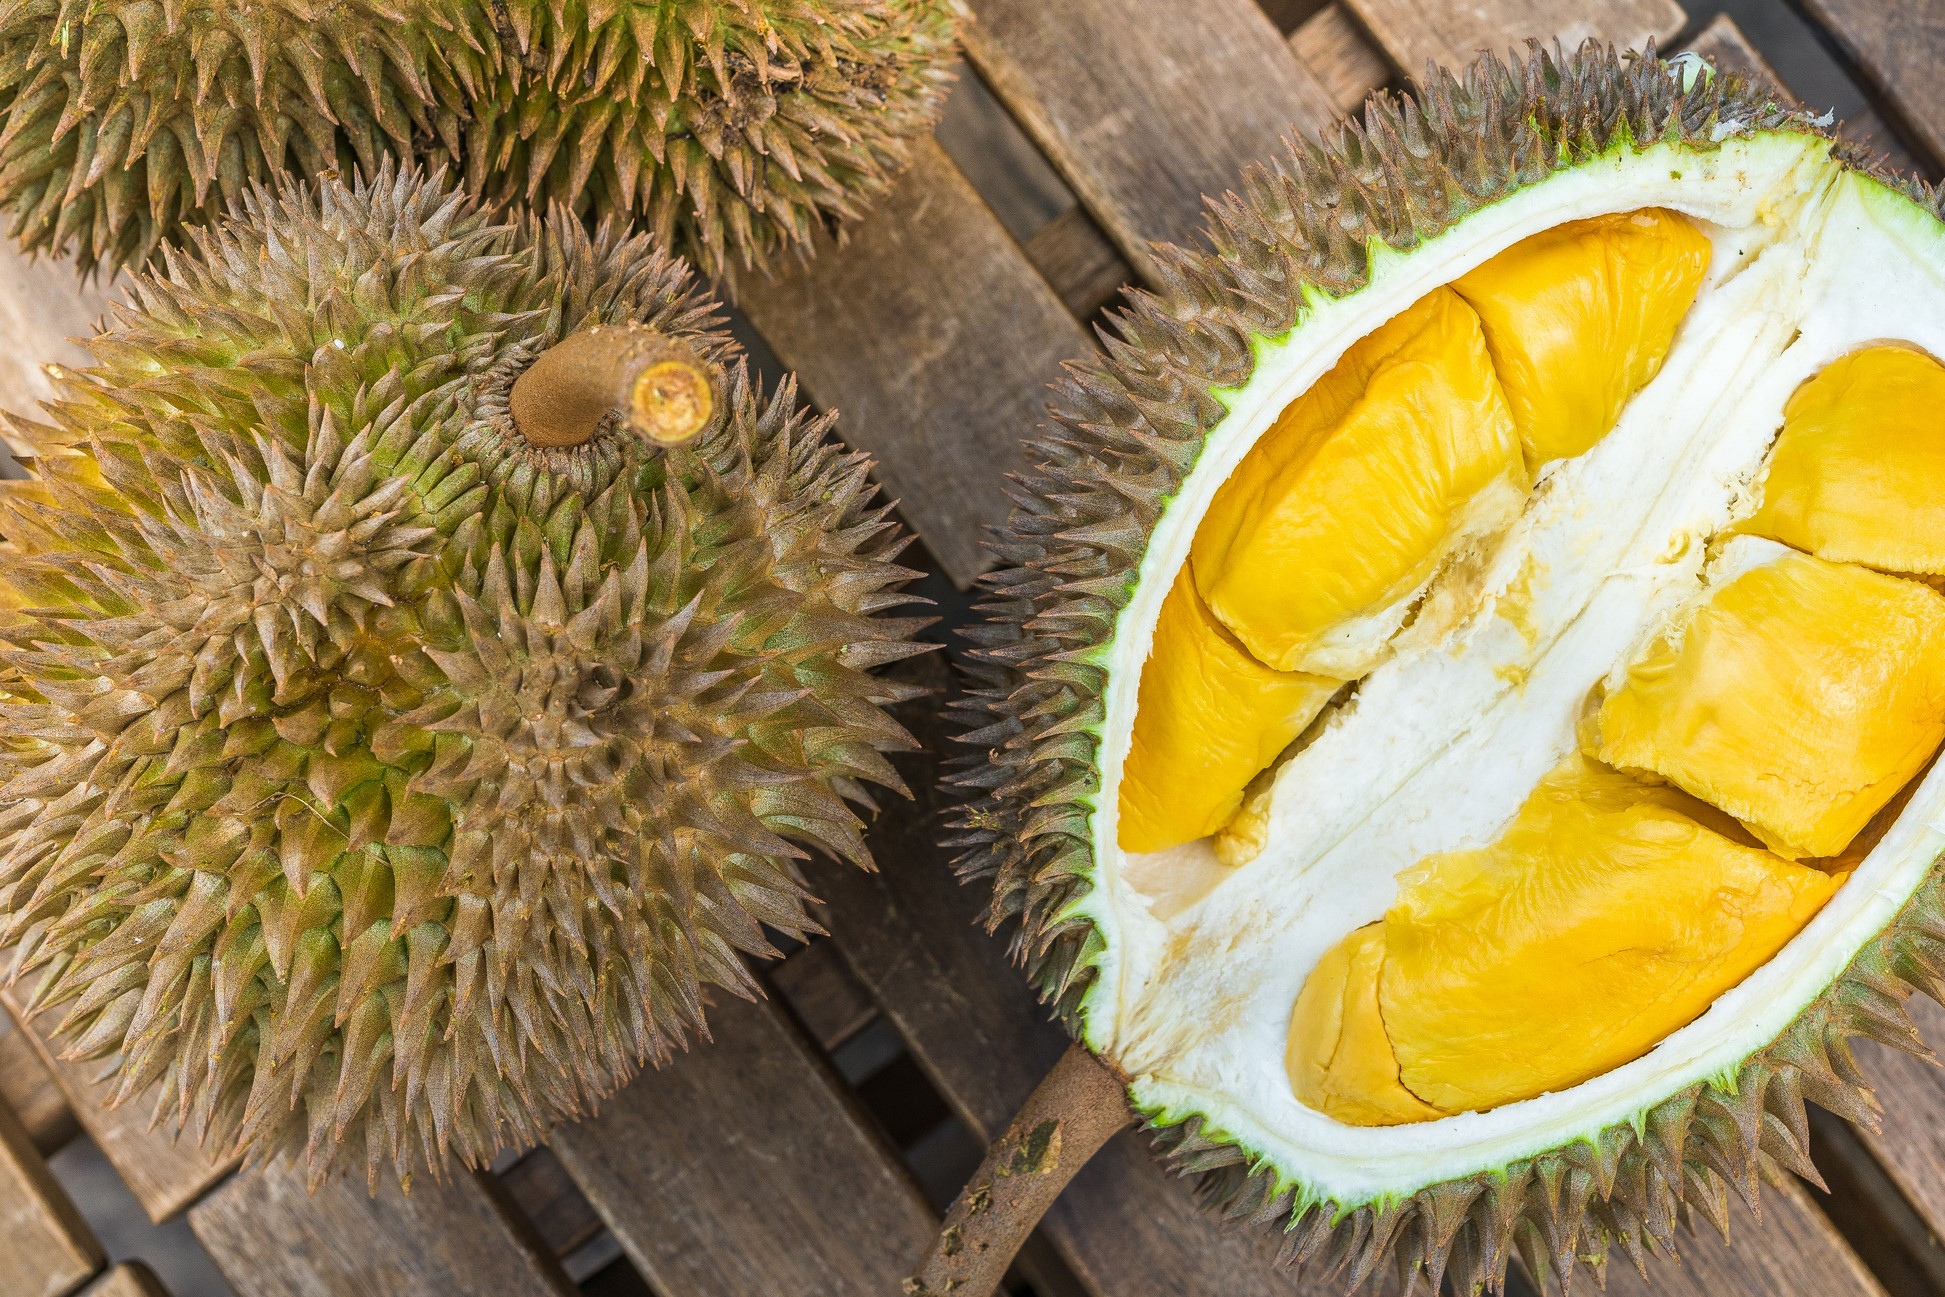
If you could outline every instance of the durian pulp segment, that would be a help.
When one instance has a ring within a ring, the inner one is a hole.
[[[1941,851],[1945,777],[1934,768],[1852,879],[1774,959],[1644,1056],[1573,1088],[1488,1111],[1400,1128],[1348,1127],[1304,1107],[1291,1092],[1284,1052],[1292,1008],[1310,969],[1345,934],[1380,917],[1396,898],[1398,872],[1432,853],[1482,848],[1502,831],[1543,776],[1573,748],[1581,702],[1701,588],[1708,542],[1754,509],[1753,487],[1792,390],[1835,358],[1870,340],[1897,339],[1945,356],[1945,246],[1909,200],[1832,164],[1817,140],[1756,135],[1701,154],[1661,146],[1569,168],[1475,215],[1409,255],[1380,252],[1367,289],[1317,308],[1287,337],[1261,341],[1257,368],[1153,535],[1137,588],[1104,655],[1110,674],[1101,790],[1094,819],[1097,887],[1077,904],[1107,939],[1082,1011],[1087,1042],[1131,1075],[1134,1099],[1159,1121],[1201,1115],[1206,1131],[1240,1144],[1310,1191],[1349,1205],[1498,1167],[1634,1117],[1691,1082],[1726,1072],[1779,1033],[1889,920]],[[1365,332],[1519,239],[1570,220],[1654,205],[1702,220],[1714,244],[1711,273],[1658,376],[1631,401],[1612,432],[1584,456],[1552,465],[1484,574],[1472,616],[1401,645],[1275,776],[1265,852],[1238,870],[1212,866],[1206,839],[1146,860],[1116,850],[1114,810],[1140,673],[1160,600],[1214,491],[1277,413]],[[1206,879],[1203,895],[1177,895],[1165,921],[1130,882],[1179,869]]]

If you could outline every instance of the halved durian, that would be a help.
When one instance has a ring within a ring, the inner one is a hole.
[[[1945,547],[1928,503],[1945,497],[1945,454],[1905,412],[1850,424],[1840,380],[1884,346],[1917,391],[1945,349],[1945,230],[1930,192],[1883,183],[1834,153],[1822,128],[1733,78],[1591,52],[1436,77],[1408,114],[1385,102],[1345,145],[1307,148],[1215,209],[1212,251],[1163,257],[1176,298],[1137,302],[1109,359],[1075,373],[1010,532],[978,663],[986,678],[966,868],[996,878],[995,915],[1024,918],[1018,948],[1038,983],[1179,1158],[1210,1171],[1212,1199],[1361,1282],[1383,1263],[1497,1289],[1516,1248],[1536,1276],[1668,1246],[1681,1200],[1721,1223],[1728,1186],[1753,1194],[1758,1169],[1805,1166],[1803,1098],[1864,1119],[1872,1110],[1841,1042],[1857,1032],[1911,1045],[1895,1005],[1916,985],[1936,991],[1945,931],[1934,865],[1944,847],[1945,775],[1938,774],[1939,598],[1915,579]],[[1212,614],[1266,670],[1302,670],[1349,682],[1297,743],[1255,776],[1241,856],[1202,836],[1144,854],[1120,844],[1131,771],[1184,754],[1147,752],[1142,710],[1173,667],[1157,619],[1186,571]],[[1378,380],[1393,337],[1463,308],[1474,318],[1525,462],[1514,472],[1485,378],[1421,416],[1371,420],[1354,462],[1326,476],[1285,443],[1331,448]],[[1730,709],[1743,714],[1713,751],[1685,751],[1677,713],[1713,706],[1683,653],[1712,651],[1696,624],[1768,584]],[[1574,931],[1599,931],[1616,957],[1639,935],[1653,948],[1617,977],[1557,967]],[[1728,791],[1773,775],[1816,785],[1820,807]],[[1492,1075],[1467,1030],[1525,1059]],[[1919,483],[1873,476],[1873,423],[1888,457]],[[1680,987],[1659,985],[1656,960],[1695,963]],[[1763,690],[1779,705],[1766,739],[1752,727]],[[1461,425],[1492,454],[1447,455]],[[1840,527],[1817,502],[1865,500]],[[1820,730],[1808,712],[1858,707]]]

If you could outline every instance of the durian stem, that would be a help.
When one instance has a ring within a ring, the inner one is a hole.
[[[514,382],[508,398],[514,425],[532,445],[547,448],[568,448],[590,441],[612,417],[658,446],[677,446],[695,438],[711,423],[719,403],[711,368],[686,345],[642,324],[596,325],[572,334],[540,354]]]
[[[942,1231],[905,1291],[921,1297],[988,1297],[998,1288],[1012,1259],[1050,1205],[1079,1170],[1114,1135],[1134,1122],[1124,1082],[1082,1045],[1072,1046],[1034,1091],[946,1215]]]

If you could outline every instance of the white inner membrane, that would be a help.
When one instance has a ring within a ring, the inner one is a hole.
[[[1727,141],[1713,154],[1624,150],[1559,174],[1470,218],[1409,258],[1381,249],[1368,288],[1342,300],[1323,300],[1292,335],[1263,343],[1250,384],[1225,396],[1230,411],[1158,528],[1110,650],[1102,793],[1093,824],[1097,887],[1078,904],[1108,939],[1083,1010],[1088,1042],[1130,1074],[1135,1101],[1163,1120],[1196,1115],[1313,1193],[1350,1205],[1497,1167],[1634,1117],[1696,1080],[1729,1074],[1816,999],[1868,939],[1883,929],[1944,847],[1945,762],[1927,776],[1900,819],[1824,909],[1776,958],[1647,1055],[1580,1086],[1490,1110],[1400,1127],[1350,1127],[1300,1104],[1283,1061],[1292,1005],[1315,963],[1346,932],[1379,918],[1394,901],[1397,873],[1430,853],[1486,846],[1502,831],[1539,780],[1575,746],[1575,723],[1591,688],[1618,672],[1708,578],[1709,539],[1755,508],[1755,486],[1791,391],[1835,358],[1873,340],[1903,340],[1945,358],[1945,244],[1935,220],[1900,195],[1833,163],[1817,140],[1771,134]],[[1648,207],[1673,208],[1699,221],[1714,243],[1711,271],[1660,372],[1592,451],[1548,466],[1519,519],[1491,552],[1481,593],[1458,624],[1405,635],[1275,778],[1267,848],[1235,871],[1215,863],[1207,840],[1145,857],[1117,849],[1115,815],[1140,676],[1162,600],[1215,491],[1274,419],[1362,336],[1424,295],[1523,238],[1569,220]]]

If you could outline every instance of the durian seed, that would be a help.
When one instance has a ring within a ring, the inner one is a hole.
[[[607,425],[617,420],[658,446],[675,446],[694,440],[712,423],[718,406],[715,378],[709,367],[688,347],[648,327],[633,325],[594,326],[572,335],[540,354],[512,385],[508,403],[515,426],[533,446],[550,449],[570,448],[588,442]]]

